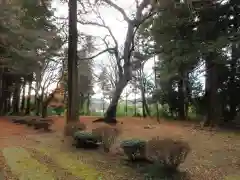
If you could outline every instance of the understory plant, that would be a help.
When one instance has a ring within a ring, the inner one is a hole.
[[[168,139],[160,139],[159,137],[155,137],[153,138],[147,142],[146,151],[146,155],[148,159],[155,163],[160,164],[163,168],[167,170],[171,170],[175,171],[181,163],[183,163],[191,149],[188,143],[180,140],[175,140],[167,138]]]
[[[129,160],[133,161],[137,159],[142,159],[146,158],[146,141],[139,139],[128,139],[130,140],[125,140],[121,142],[120,146],[123,150],[125,154],[128,158]]]
[[[114,127],[106,126],[102,126],[92,130],[93,135],[97,136],[102,144],[103,148],[105,152],[109,152],[111,147],[112,147],[112,146],[116,141],[120,133],[119,129],[118,129]]]

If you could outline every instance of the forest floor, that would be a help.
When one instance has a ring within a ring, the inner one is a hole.
[[[16,125],[3,118],[0,119],[0,180],[50,180],[54,179],[59,180],[83,180],[104,180],[131,180],[129,179],[137,180],[146,179],[141,172],[130,166],[123,160],[126,158],[118,153],[119,149],[117,145],[112,150],[110,154],[104,154],[101,150],[93,151],[76,149],[71,146],[71,141],[63,137],[64,120],[60,117],[54,117],[53,133],[45,133],[23,125]],[[155,136],[186,140],[190,145],[192,150],[185,162],[180,168],[183,171],[187,172],[192,180],[240,180],[240,133],[217,131],[211,131],[196,129],[190,123],[174,122],[162,122],[159,124],[153,119],[129,118],[118,118],[123,123],[117,123],[122,132],[119,139],[136,138],[149,139]],[[91,123],[97,117],[81,117],[81,121],[87,125],[88,131],[98,126],[102,123]]]

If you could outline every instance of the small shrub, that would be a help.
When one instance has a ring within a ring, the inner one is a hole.
[[[124,151],[124,152],[128,158],[129,159],[133,161],[137,159],[144,159],[146,155],[146,141],[138,139],[129,139],[131,140],[126,140],[122,141],[120,146]]]
[[[86,129],[86,125],[80,122],[76,122],[78,123],[68,123],[65,127],[64,132],[66,136],[73,136],[75,132],[80,131],[82,131]]]
[[[90,140],[94,140],[92,141],[96,140],[97,143],[98,139],[95,135],[92,134],[94,133],[83,131],[78,131],[76,132],[75,132],[73,136],[75,140],[76,139]]]
[[[94,135],[90,132],[80,131],[76,131],[73,136],[73,139],[74,137],[76,147],[89,148],[94,148],[98,147],[99,143],[99,141],[98,137]]]
[[[169,169],[176,170],[179,165],[184,162],[187,156],[190,151],[190,147],[189,147],[188,143],[187,143],[183,141],[177,141],[170,139],[162,139],[162,141],[159,137],[155,137],[147,142],[146,150],[147,158],[152,161],[158,163],[160,163],[164,168]]]
[[[103,146],[105,152],[109,152],[111,147],[115,142],[120,132],[119,131],[117,128],[115,128],[108,126],[103,126],[92,130],[92,133],[102,142],[102,146]]]

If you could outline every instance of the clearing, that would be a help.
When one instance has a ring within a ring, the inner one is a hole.
[[[5,118],[0,118],[0,170],[1,168],[0,180],[2,175],[4,180],[28,180],[51,180],[53,179],[62,180],[66,179],[71,180],[83,179],[88,180],[96,180],[100,179],[113,180],[128,180],[132,179],[137,180],[146,179],[141,172],[130,166],[124,160],[125,157],[119,153],[118,145],[114,146],[110,154],[104,154],[101,150],[93,151],[77,149],[71,146],[71,141],[63,137],[62,132],[65,123],[62,117],[53,117],[54,121],[53,132],[47,133],[22,125],[13,124]],[[202,179],[203,180],[240,180],[240,134],[231,132],[209,131],[197,129],[190,125],[181,123],[176,123],[162,122],[158,124],[153,120],[149,119],[131,118],[118,118],[123,123],[117,123],[122,132],[120,139],[126,139],[132,137],[136,138],[149,139],[155,136],[166,137],[176,139],[182,139],[188,142],[192,149],[184,164],[181,165],[180,169],[188,173],[192,180]],[[97,117],[81,117],[81,121],[86,124],[88,129],[92,129],[102,124],[100,123],[91,123]],[[144,128],[147,126],[151,128]]]

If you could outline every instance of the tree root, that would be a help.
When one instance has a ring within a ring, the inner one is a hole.
[[[99,118],[95,120],[94,119],[93,123],[100,123],[101,122],[113,125],[115,125],[119,122],[115,119],[117,118]]]

